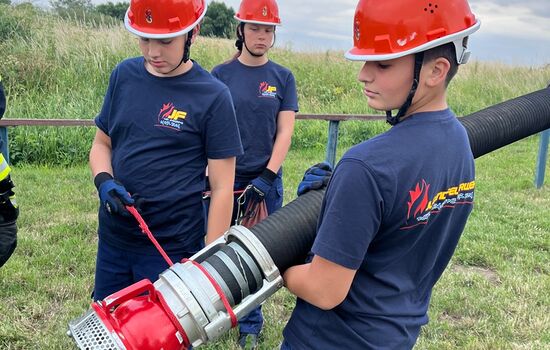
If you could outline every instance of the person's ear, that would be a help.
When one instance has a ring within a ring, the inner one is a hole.
[[[193,35],[191,39],[191,43],[194,43],[200,31],[200,26],[202,25],[198,24],[197,24],[194,29],[193,31]]]
[[[426,72],[425,81],[426,84],[431,87],[436,86],[442,83],[445,84],[446,79],[448,73],[450,69],[450,62],[446,58],[440,57],[429,62],[422,70]]]

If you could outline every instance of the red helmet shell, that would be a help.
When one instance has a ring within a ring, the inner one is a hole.
[[[457,59],[459,63],[465,63],[469,54],[463,44],[463,39],[479,29],[480,22],[471,11],[467,0],[387,0],[383,1],[375,0],[360,0],[355,11],[353,36],[354,46],[346,54],[346,58],[351,60],[372,61],[388,60],[427,50],[451,42],[455,43],[457,50]]]
[[[274,25],[276,26],[281,25],[281,19],[280,21],[278,6],[275,0],[242,0],[239,10],[235,16],[238,21],[246,23],[252,23],[266,25]]]
[[[199,24],[206,13],[207,7],[205,0],[131,0],[130,5],[126,13],[124,21],[126,28],[132,33],[141,37],[156,39],[170,38],[186,34],[192,29]]]

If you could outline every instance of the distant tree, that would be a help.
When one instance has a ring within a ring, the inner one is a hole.
[[[235,36],[236,21],[234,19],[235,12],[232,7],[228,7],[222,2],[213,1],[209,4],[201,28],[201,35],[207,36],[225,38],[231,38]]]
[[[68,12],[85,12],[91,10],[93,7],[90,0],[50,0],[50,4],[56,13],[61,14]]]
[[[112,25],[118,25],[118,21],[114,18],[110,16],[107,16],[98,12],[90,0],[50,0],[50,4],[56,14],[63,18],[71,21],[75,21],[80,24],[95,27],[99,27],[105,25],[109,26]]]
[[[96,11],[104,15],[113,17],[118,19],[122,21],[129,6],[129,2],[116,3],[108,2],[108,3],[95,6]]]
[[[9,5],[11,4],[11,0],[0,0],[0,4],[5,4]]]

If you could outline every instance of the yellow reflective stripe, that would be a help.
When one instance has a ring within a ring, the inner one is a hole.
[[[11,171],[11,169],[8,164],[5,160],[3,154],[0,153],[0,181],[4,180],[9,174]]]
[[[15,195],[9,197],[10,201],[15,209],[16,208],[18,207]]]

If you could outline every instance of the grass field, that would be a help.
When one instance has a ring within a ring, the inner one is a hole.
[[[531,137],[477,159],[476,205],[453,259],[434,291],[429,313],[431,321],[423,330],[415,349],[550,349],[550,191],[549,178],[542,190],[536,190],[533,184],[538,137]],[[42,128],[20,127],[10,130],[10,149],[15,166],[13,176],[21,212],[19,222],[19,245],[13,257],[0,271],[0,349],[71,349],[74,345],[65,334],[68,321],[81,315],[89,306],[93,280],[97,235],[97,195],[85,162],[93,135],[93,128]],[[136,41],[119,26],[108,26],[83,20],[65,21],[27,6],[11,7],[0,4],[0,73],[4,79],[8,95],[8,118],[92,118],[100,108],[110,71],[123,58],[138,54]],[[270,58],[292,69],[297,79],[301,113],[373,113],[366,106],[356,79],[358,64],[345,61],[341,52],[297,53],[284,49],[274,49]],[[474,62],[463,67],[449,88],[449,103],[457,115],[465,115],[497,103],[545,87],[550,79],[550,66],[533,68]],[[297,125],[292,149],[285,163],[285,202],[292,200],[305,168],[323,159],[327,132],[327,123],[299,121]],[[261,349],[274,349],[281,340],[281,333],[294,304],[294,298],[285,290],[280,290],[265,303],[266,319]],[[231,41],[199,38],[191,54],[208,70],[234,53]],[[347,147],[386,129],[383,123],[344,122],[341,130],[339,156]],[[203,349],[235,349],[235,333],[231,332]],[[550,176],[550,164],[545,172]]]
[[[550,234],[550,191],[548,184],[540,190],[533,189],[533,179],[538,140],[532,137],[477,159],[476,206],[450,266],[436,286],[430,309],[431,322],[422,332],[416,349],[550,349]],[[0,271],[0,349],[68,349],[72,344],[65,334],[68,321],[78,316],[88,308],[93,279],[95,253],[97,198],[87,167],[83,165],[71,167],[51,167],[22,166],[15,168],[14,179],[21,208],[19,246],[14,256]],[[281,331],[291,311],[294,300],[285,290],[279,290],[264,306],[266,321],[262,349],[273,349],[281,339]],[[293,150],[285,163],[287,177],[285,201],[292,200],[305,166],[324,158],[323,152]],[[235,349],[233,332],[204,349]]]

